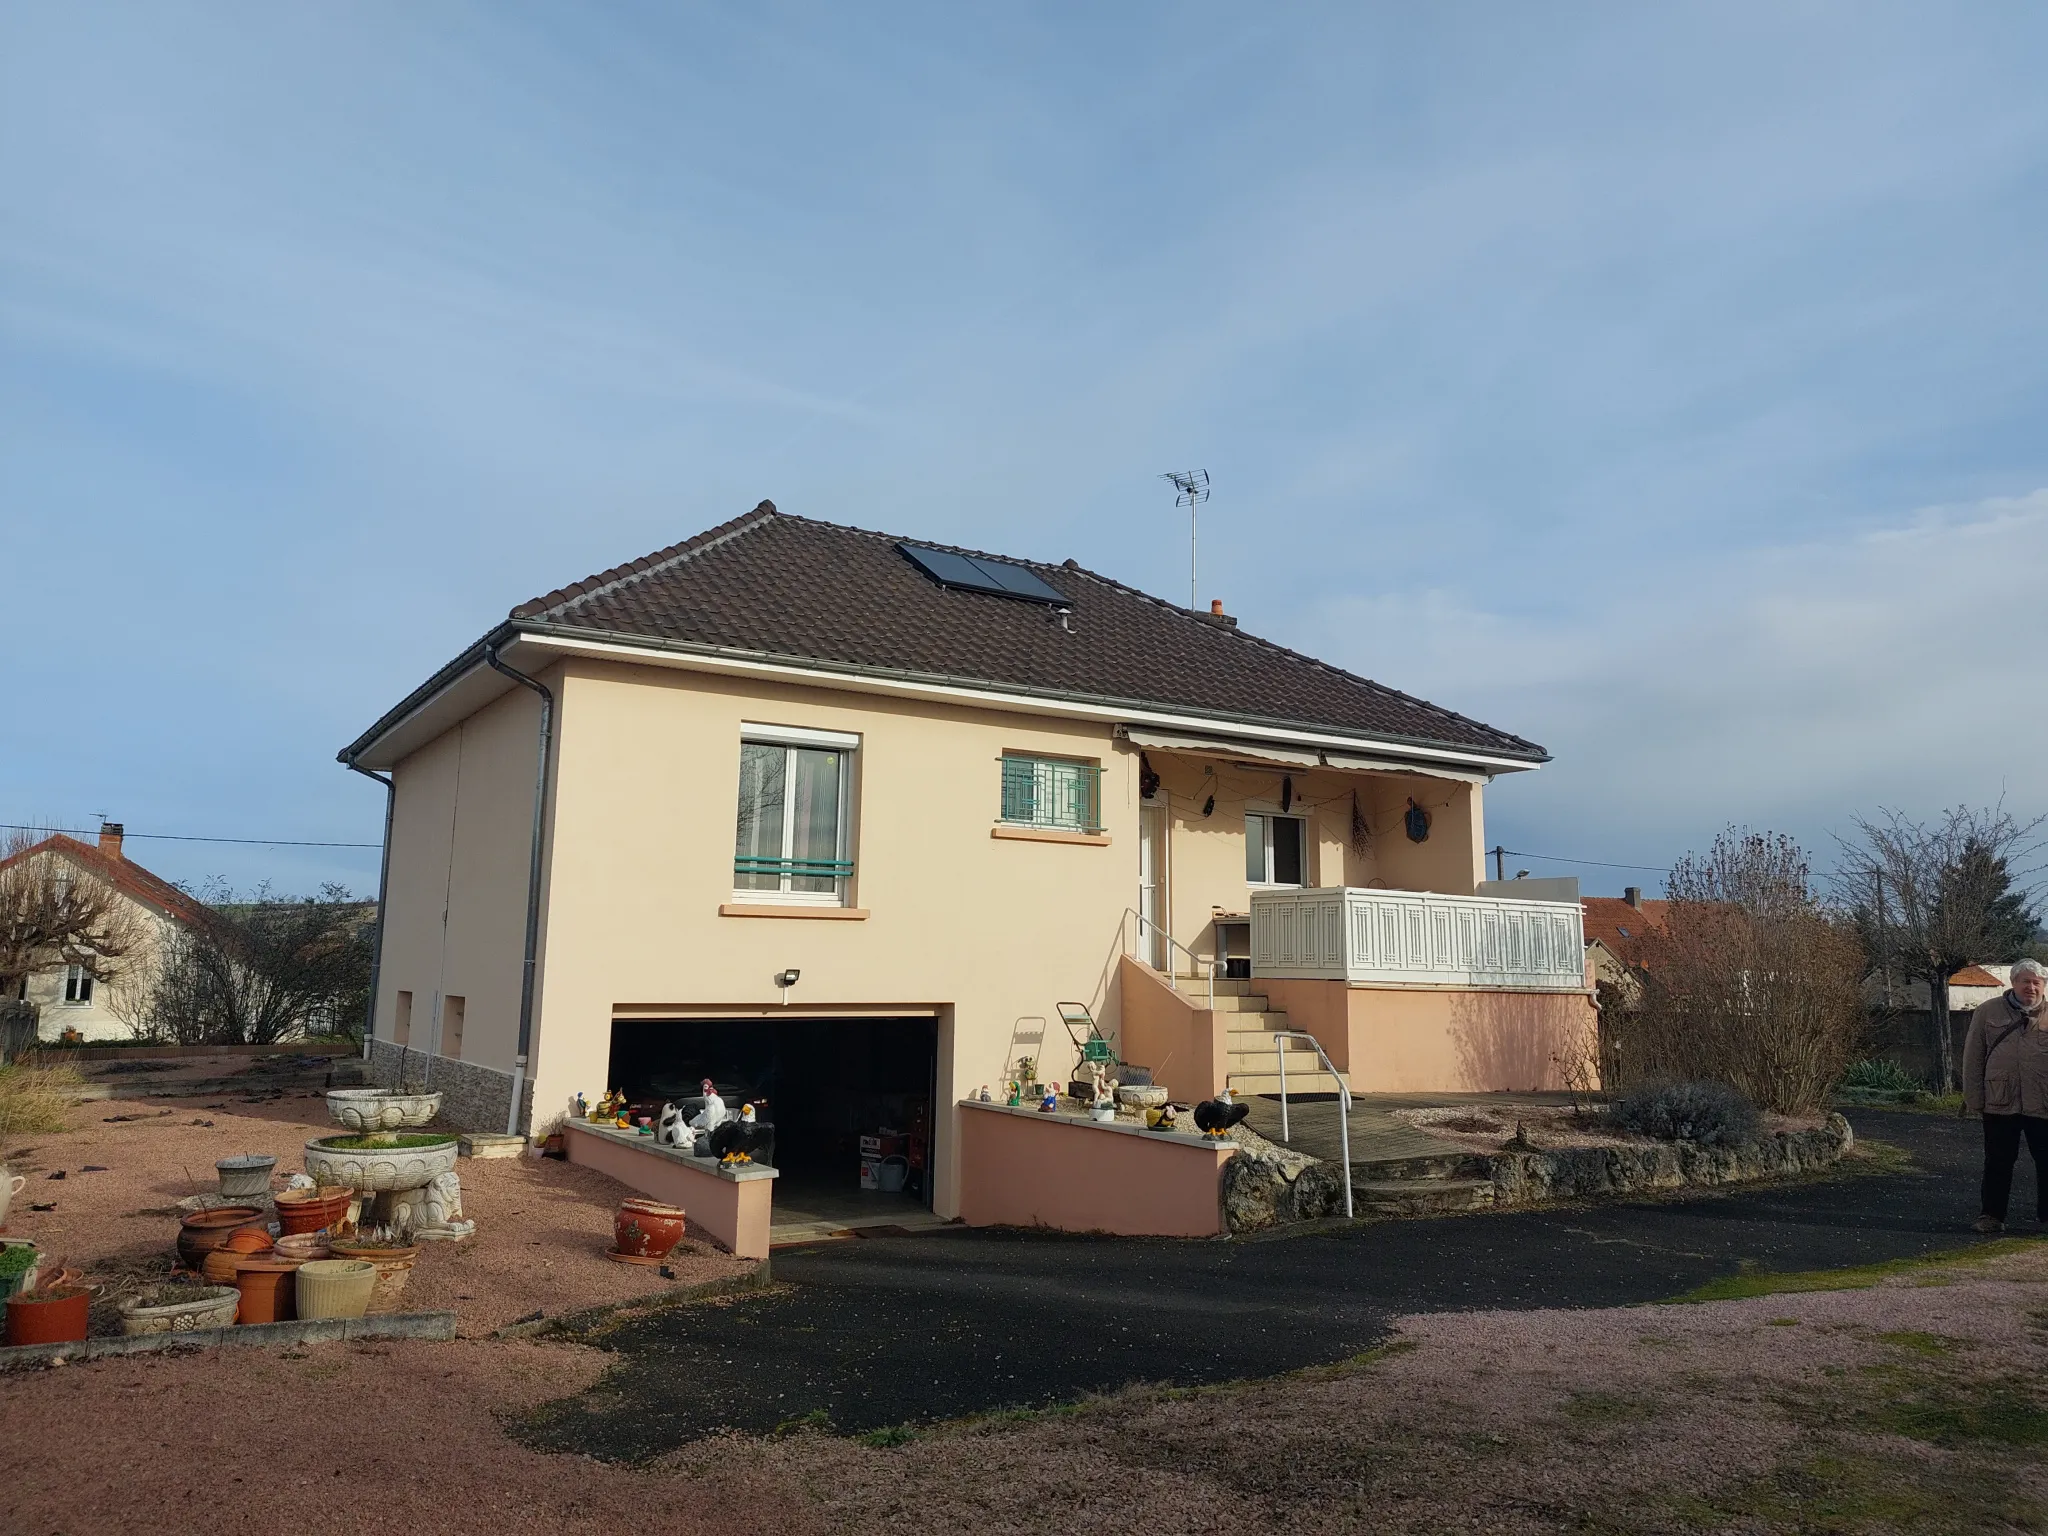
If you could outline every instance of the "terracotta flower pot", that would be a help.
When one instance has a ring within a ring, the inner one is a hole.
[[[259,1324],[292,1320],[297,1316],[295,1305],[297,1262],[268,1255],[257,1255],[238,1259],[234,1281],[241,1296],[236,1321],[243,1324]]]
[[[177,1246],[180,1259],[189,1269],[200,1269],[207,1254],[222,1245],[234,1230],[260,1220],[261,1212],[254,1206],[221,1206],[193,1213],[182,1220]]]
[[[49,1287],[13,1296],[6,1301],[6,1343],[11,1346],[83,1341],[88,1337],[89,1292],[81,1286],[63,1285]]]
[[[332,1247],[332,1257],[368,1262],[376,1269],[376,1276],[366,1314],[384,1314],[397,1312],[412,1268],[421,1252],[418,1245],[399,1248],[385,1248],[360,1246],[346,1242],[335,1242]]]
[[[334,1227],[343,1221],[353,1200],[353,1192],[346,1189],[332,1192],[325,1190],[293,1197],[291,1192],[279,1195],[276,1204],[281,1230],[285,1236],[317,1232]]]
[[[323,1232],[284,1235],[278,1238],[273,1247],[274,1257],[299,1263],[333,1256],[329,1237]]]
[[[684,1209],[637,1197],[623,1200],[615,1217],[615,1252],[630,1258],[657,1259],[666,1257],[682,1239],[687,1228]]]
[[[359,1318],[365,1315],[377,1278],[375,1266],[366,1261],[338,1259],[312,1260],[298,1268],[296,1294],[298,1314],[302,1319],[336,1319]]]

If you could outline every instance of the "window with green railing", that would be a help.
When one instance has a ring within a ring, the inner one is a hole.
[[[1006,754],[1001,761],[1001,820],[1006,824],[1096,834],[1102,830],[1100,785],[1103,769],[1096,764],[1074,760]]]
[[[824,732],[810,732],[795,740],[742,740],[734,873],[735,895],[801,903],[844,904],[854,868],[847,841],[850,752],[834,742],[813,744]]]

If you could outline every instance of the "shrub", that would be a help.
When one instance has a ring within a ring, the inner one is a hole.
[[[17,1064],[0,1068],[0,1136],[60,1131],[66,1128],[66,1114],[83,1080],[70,1067],[33,1067]]]
[[[1683,1140],[1710,1147],[1731,1147],[1755,1138],[1759,1124],[1758,1110],[1743,1093],[1726,1084],[1707,1080],[1653,1085],[1631,1092],[1616,1103],[1611,1114],[1615,1125],[1659,1140]]]
[[[1924,1092],[1927,1086],[1890,1059],[1877,1058],[1857,1061],[1844,1070],[1839,1086],[1848,1089],[1906,1095]]]

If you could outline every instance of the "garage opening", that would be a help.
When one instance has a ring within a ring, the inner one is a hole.
[[[821,1235],[844,1228],[930,1220],[938,1022],[931,1018],[795,1018],[617,1020],[612,1027],[609,1085],[623,1092],[639,1113],[657,1114],[665,1102],[694,1112],[701,1105],[701,1080],[711,1078],[731,1113],[750,1101],[775,1133],[771,1160],[779,1174],[773,1196],[776,1241],[788,1241],[792,1232]]]

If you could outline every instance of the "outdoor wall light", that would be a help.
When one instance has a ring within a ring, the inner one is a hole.
[[[800,969],[789,968],[775,974],[773,980],[776,986],[782,990],[782,1000],[785,1007],[788,1002],[788,990],[796,985],[800,978]]]

